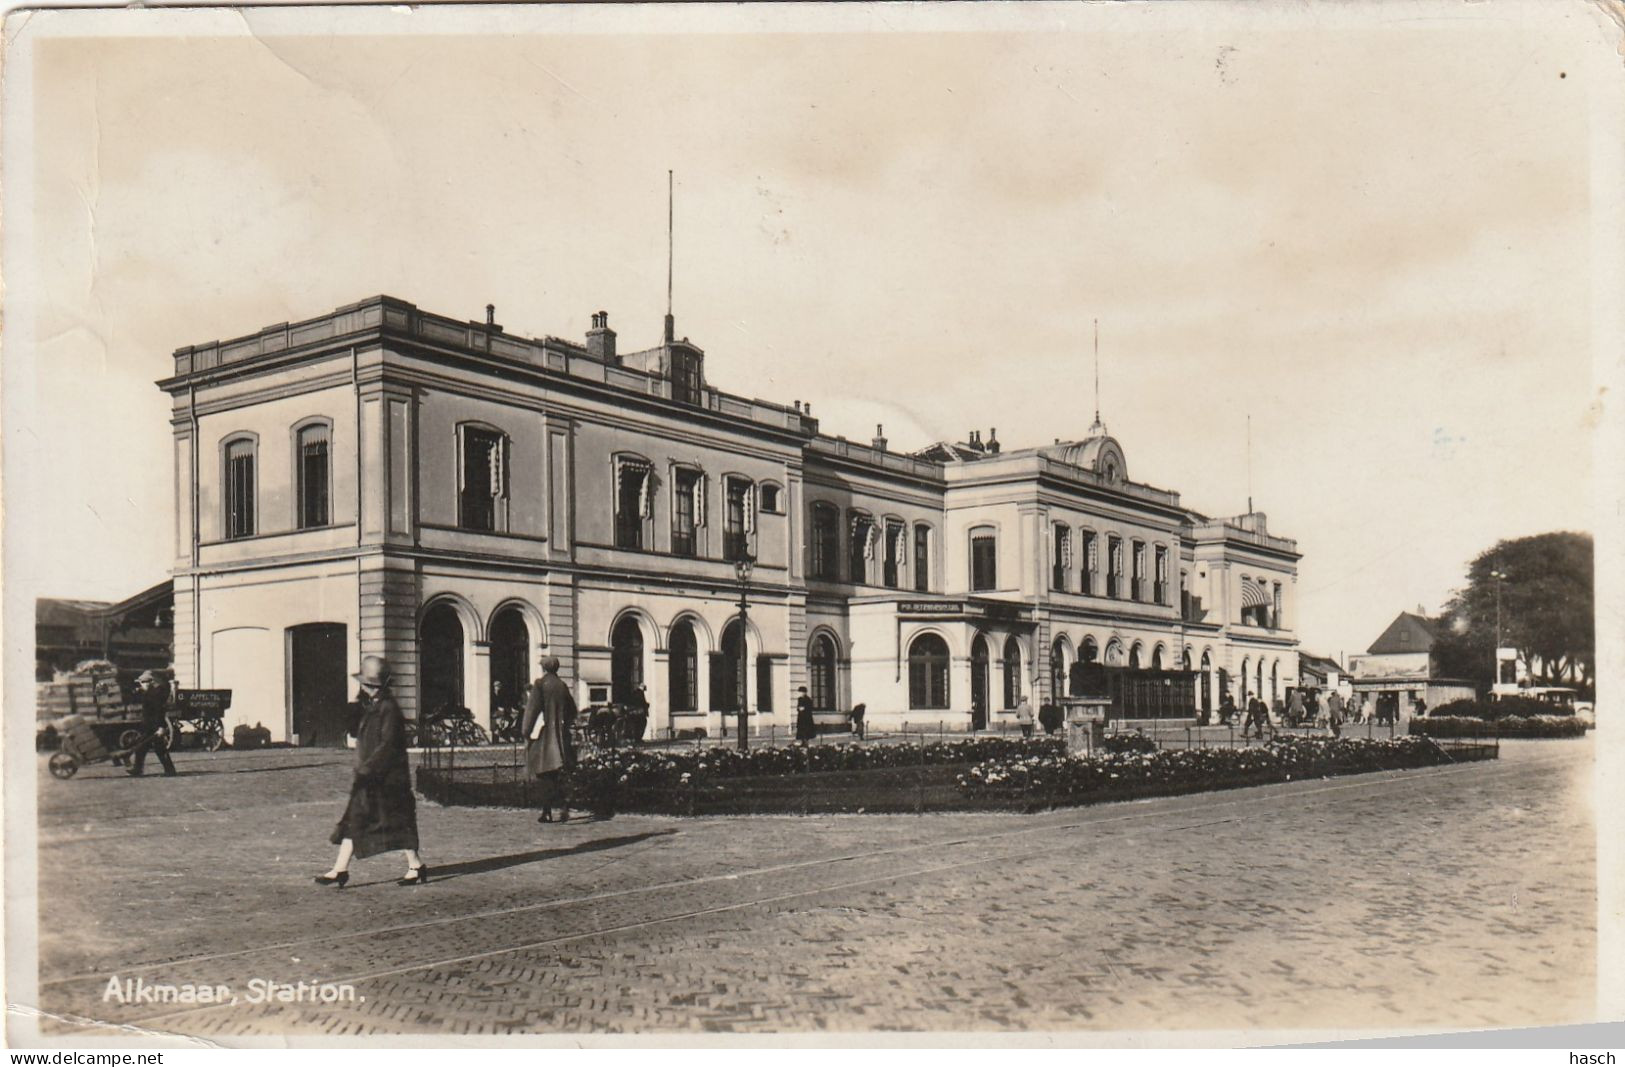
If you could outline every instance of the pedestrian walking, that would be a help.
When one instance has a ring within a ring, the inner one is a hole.
[[[864,739],[865,733],[866,704],[860,703],[853,707],[850,713],[851,730],[858,740]]]
[[[142,713],[142,738],[132,752],[133,761],[126,773],[133,777],[143,776],[144,763],[149,750],[155,754],[163,767],[165,777],[176,776],[177,772],[169,755],[167,710],[168,702],[167,687],[160,682],[151,670],[143,672],[138,678],[139,696]]]
[[[1263,740],[1264,736],[1265,726],[1268,720],[1268,708],[1260,698],[1253,696],[1248,700],[1246,717],[1243,730],[1243,738],[1246,739],[1250,731],[1256,729],[1256,735],[1259,740]]]
[[[1296,726],[1302,723],[1307,714],[1302,689],[1293,689],[1289,699],[1287,713],[1287,721],[1289,725]]]
[[[1028,696],[1022,695],[1016,708],[1016,721],[1024,738],[1032,738],[1034,731],[1034,713]]]
[[[543,662],[543,677],[533,687],[526,709],[523,727],[527,739],[526,770],[540,782],[542,797],[542,811],[537,822],[548,823],[553,821],[553,806],[560,807],[559,822],[568,821],[569,811],[566,793],[565,773],[576,764],[573,727],[577,709],[569,688],[558,676],[560,662],[557,657],[549,656]]]
[[[388,851],[402,850],[407,863],[407,873],[396,882],[402,886],[417,886],[429,881],[428,868],[422,863],[403,717],[390,689],[391,673],[383,657],[364,657],[361,672],[353,676],[361,686],[357,698],[361,713],[357,730],[352,785],[346,809],[329,840],[340,847],[333,868],[314,879],[317,884],[343,886],[348,882],[348,867],[352,858],[365,858]]]
[[[1344,709],[1342,697],[1339,693],[1333,691],[1327,699],[1328,711],[1328,723],[1333,737],[1340,737],[1341,729],[1344,719]]]
[[[1232,698],[1227,692],[1222,698],[1220,706],[1218,710],[1219,724],[1228,726],[1238,711]]]
[[[816,735],[817,731],[813,710],[813,705],[808,694],[808,689],[804,686],[799,688],[799,695],[797,701],[796,740],[806,746]]]

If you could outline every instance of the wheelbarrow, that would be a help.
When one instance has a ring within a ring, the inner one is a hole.
[[[48,766],[51,774],[58,779],[66,780],[76,775],[81,765],[106,761],[126,757],[147,736],[143,732],[132,729],[124,731],[120,738],[120,748],[109,749],[97,735],[90,722],[76,716],[63,720],[60,749],[51,755]],[[172,735],[173,726],[167,722],[161,730],[166,744]]]

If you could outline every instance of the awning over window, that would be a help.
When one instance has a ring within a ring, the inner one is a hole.
[[[1268,607],[1272,604],[1268,591],[1260,584],[1245,580],[1242,585],[1242,601],[1243,607]]]

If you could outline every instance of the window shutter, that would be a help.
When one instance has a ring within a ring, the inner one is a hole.
[[[753,532],[755,528],[756,494],[756,486],[752,483],[746,483],[744,494],[744,528],[747,533]]]
[[[646,466],[637,471],[641,476],[639,495],[639,516],[646,519],[652,517],[652,471]]]
[[[504,447],[507,439],[498,437],[492,440],[489,453],[490,485],[490,494],[494,499],[503,496],[504,474]]]
[[[705,507],[706,497],[706,480],[704,475],[697,475],[692,485],[694,525],[698,527],[704,526],[706,521]]]

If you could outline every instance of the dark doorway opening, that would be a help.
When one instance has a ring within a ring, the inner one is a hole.
[[[448,604],[442,603],[431,608],[423,619],[420,638],[420,701],[417,715],[421,720],[449,708],[463,707],[464,679],[464,631],[456,610]]]
[[[494,711],[500,707],[519,708],[523,706],[523,688],[531,681],[530,674],[531,651],[530,635],[522,613],[518,608],[509,607],[499,612],[492,621],[490,637],[491,675]]]
[[[290,627],[287,632],[292,733],[296,735],[301,746],[344,747],[348,731],[346,626],[340,624],[316,623]]]
[[[612,633],[612,682],[611,701],[618,704],[629,704],[636,689],[644,684],[643,661],[643,636],[637,620],[630,616],[625,616],[616,625]]]
[[[985,638],[978,635],[973,643],[971,661],[972,719],[972,730],[986,729],[989,701],[989,654]]]

